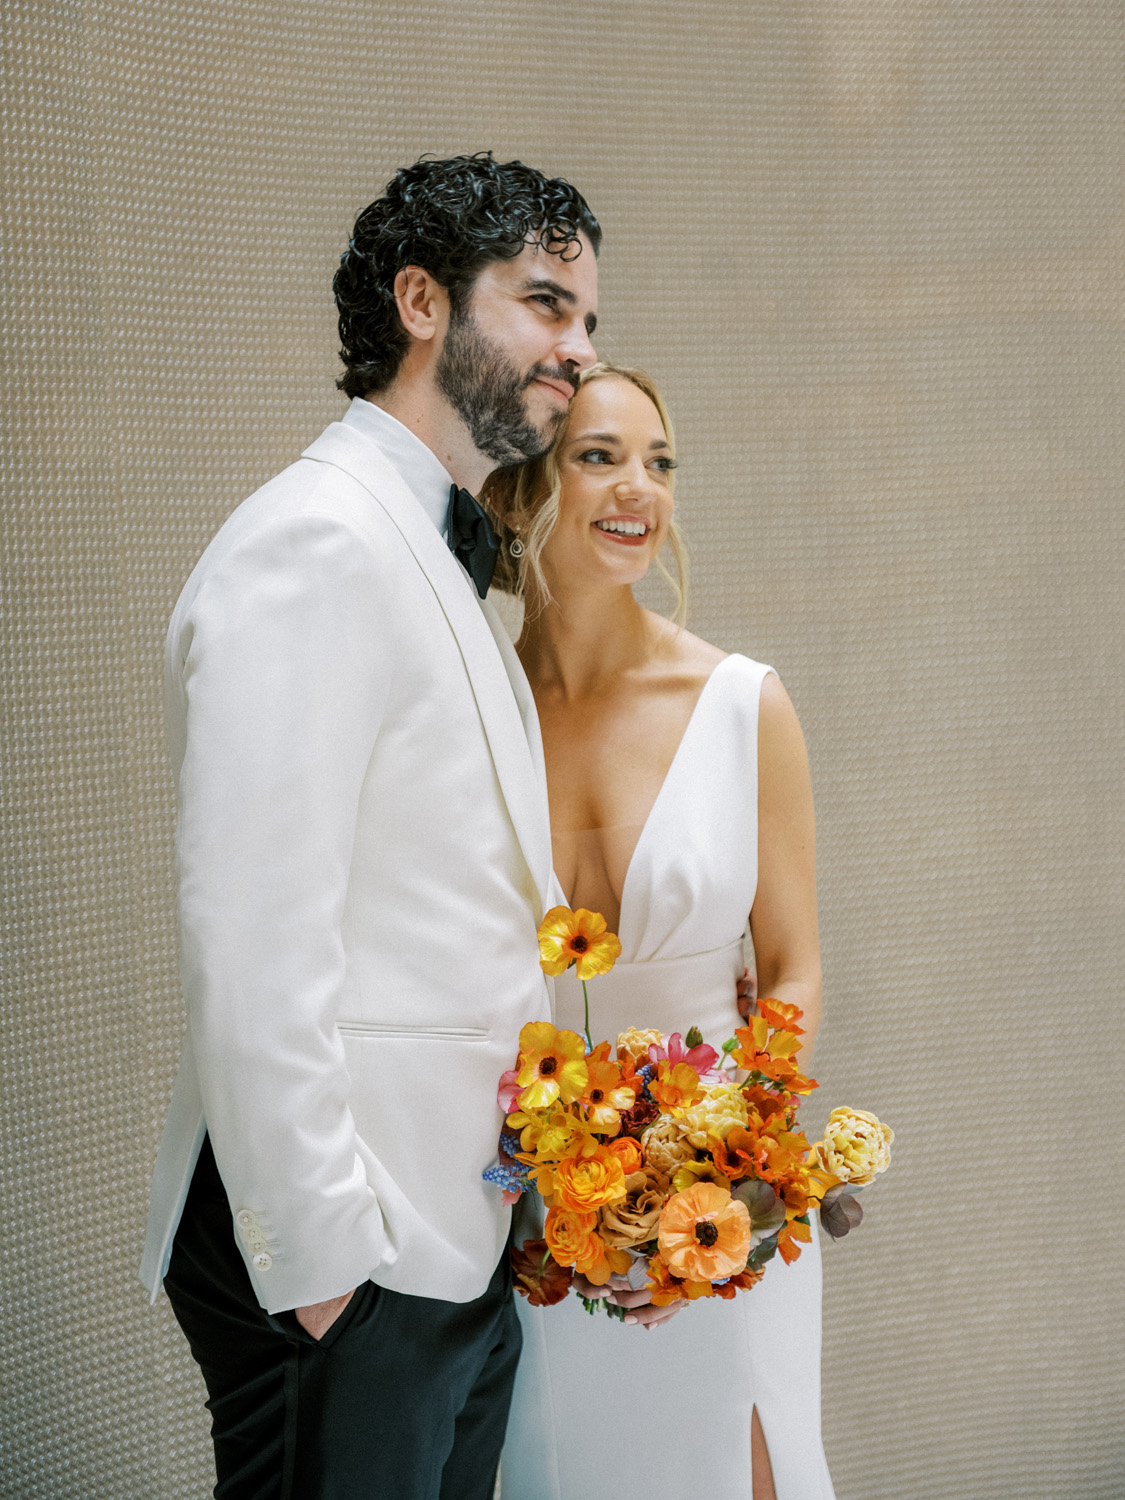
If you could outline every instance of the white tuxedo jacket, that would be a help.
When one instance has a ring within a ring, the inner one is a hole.
[[[179,794],[177,850],[182,969],[189,1032],[156,1167],[142,1277],[156,1298],[204,1131],[209,1132],[232,1208],[232,1225],[261,1305],[272,1312],[340,1295],[369,1278],[401,1292],[466,1302],[484,1291],[504,1245],[510,1215],[480,1173],[494,1158],[502,1117],[494,1102],[499,1074],[514,1062],[521,1025],[550,1016],[535,934],[548,897],[550,838],[542,754],[533,702],[507,637],[406,485],[369,435],[344,418],[232,514],[198,563],[173,613],[166,654],[166,717]]]

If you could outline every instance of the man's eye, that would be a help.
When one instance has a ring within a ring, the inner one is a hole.
[[[557,299],[551,295],[547,294],[537,294],[533,300],[538,302],[550,311],[557,311]]]
[[[579,461],[594,464],[609,464],[613,462],[612,455],[605,449],[592,449],[582,452],[579,456]]]

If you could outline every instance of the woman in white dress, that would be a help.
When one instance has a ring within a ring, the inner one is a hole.
[[[559,903],[601,911],[620,938],[623,952],[612,973],[590,984],[592,1032],[610,1039],[629,1024],[685,1033],[694,1024],[716,1045],[742,1024],[735,1004],[748,916],[760,992],[801,1006],[807,1033],[800,1065],[806,1072],[820,999],[811,790],[803,738],[789,698],[771,668],[712,646],[637,604],[631,591],[667,542],[683,563],[673,521],[673,435],[660,395],[645,376],[601,364],[587,372],[550,454],[522,469],[497,476],[487,497],[502,526],[501,586],[524,589],[527,619],[517,649],[535,696],[543,735]],[[525,1344],[501,1469],[504,1500],[637,1500],[702,1492],[721,1500],[833,1500],[820,1434],[820,1258],[816,1233],[791,1267],[775,1256],[759,1285],[734,1297],[656,1308],[622,1282],[610,1284],[626,1321],[586,1313],[576,1295],[545,1309],[519,1301]],[[582,1031],[582,991],[570,972],[556,982],[556,1025]]]

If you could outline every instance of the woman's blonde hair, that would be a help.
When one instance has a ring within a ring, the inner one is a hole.
[[[569,412],[560,426],[548,452],[517,467],[496,471],[488,480],[479,498],[489,511],[499,533],[501,548],[492,585],[521,598],[526,597],[528,579],[533,579],[542,608],[551,597],[542,566],[542,552],[558,520],[561,486],[557,457],[569,429]],[[644,371],[601,361],[582,373],[579,387],[608,376],[627,380],[644,393],[655,405],[674,458],[675,440],[671,421],[659,390]],[[682,534],[673,519],[667,538],[677,569],[674,577],[657,555],[656,567],[675,593],[674,623],[681,626],[686,618],[688,559]],[[519,557],[512,556],[511,545],[517,538],[523,549]],[[675,475],[669,473],[670,489]]]

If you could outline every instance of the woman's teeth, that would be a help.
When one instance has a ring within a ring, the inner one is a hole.
[[[623,535],[636,536],[644,536],[648,528],[644,521],[625,521],[609,520],[603,521],[599,520],[594,523],[601,530]]]

